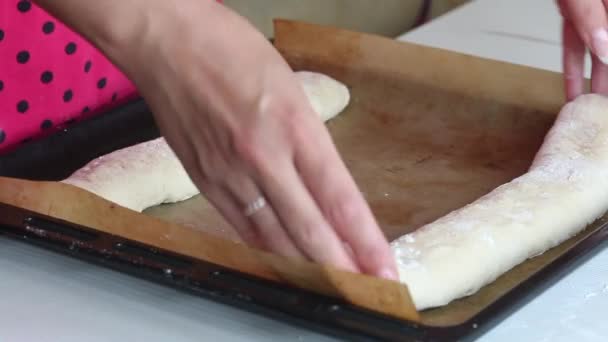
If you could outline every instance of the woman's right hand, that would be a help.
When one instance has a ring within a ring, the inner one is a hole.
[[[85,24],[67,20],[86,34],[135,82],[141,94],[151,106],[160,129],[201,191],[236,229],[243,239],[254,246],[286,256],[304,258],[343,269],[393,279],[397,278],[395,262],[389,246],[370,209],[341,159],[323,123],[313,111],[290,68],[268,41],[248,23],[225,7],[209,0],[184,0],[177,2],[161,0],[105,1],[49,0],[49,6],[61,15],[61,5],[78,7],[93,17],[109,8],[116,10],[115,22],[100,35]],[[259,210],[247,213],[247,206],[263,203]]]

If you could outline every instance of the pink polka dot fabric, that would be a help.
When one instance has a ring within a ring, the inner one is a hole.
[[[136,89],[130,80],[94,47],[83,38],[29,0],[0,0],[0,154],[13,150],[23,143],[39,138],[66,127],[81,119],[101,113],[138,96]]]
[[[117,104],[137,96],[135,86],[95,48],[84,39],[47,13],[29,1],[21,0],[0,0],[0,154],[9,151],[30,140],[38,138],[64,127],[84,117],[96,114]]]

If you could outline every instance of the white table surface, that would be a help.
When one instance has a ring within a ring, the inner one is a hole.
[[[256,341],[328,341],[332,339],[240,310],[188,295],[160,286],[0,237],[0,341]],[[560,71],[559,19],[552,0],[478,0],[399,38],[414,42],[556,71]],[[482,337],[480,341],[608,341],[608,324],[604,323],[608,308],[608,250],[600,253]]]

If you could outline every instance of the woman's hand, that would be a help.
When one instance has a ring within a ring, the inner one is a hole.
[[[563,59],[564,77],[567,99],[572,100],[585,91],[584,72],[584,60],[587,48],[591,51],[592,63],[591,92],[608,95],[608,0],[557,0],[563,19]]]
[[[351,271],[357,271],[393,279],[398,276],[391,251],[368,206],[342,161],[323,123],[313,111],[290,68],[267,40],[243,19],[223,6],[208,0],[183,0],[178,2],[161,0],[103,1],[50,0],[41,2],[99,46],[133,80],[153,111],[159,127],[198,187],[249,244],[286,256],[305,258]],[[108,20],[99,19],[103,13],[108,13]]]

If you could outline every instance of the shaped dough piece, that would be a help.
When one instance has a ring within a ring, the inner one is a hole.
[[[181,163],[163,137],[146,142],[115,151],[109,154],[95,159],[63,181],[64,183],[73,185],[93,193],[105,199],[132,210],[140,212],[149,207],[164,203],[173,203],[187,199],[200,193],[188,176]]]
[[[198,194],[198,190],[192,182],[177,157],[163,138],[153,140],[122,149],[96,159],[77,171],[62,182],[79,187],[124,207],[140,212],[147,208],[164,203],[172,203],[185,200]],[[343,84],[326,75],[312,72],[302,71],[294,74],[302,86],[313,108],[324,122],[341,113],[350,101],[350,94],[348,88]]]
[[[416,306],[419,310],[444,305],[456,299],[472,294],[518,264],[557,245],[576,234],[605,213],[608,208],[608,98],[597,95],[584,95],[565,105],[545,139],[528,172],[510,182],[499,187],[476,201],[394,241],[391,245],[397,261],[400,274],[400,281],[408,286]]]
[[[319,73],[304,71],[294,73],[305,92],[313,109],[318,113],[321,119],[325,122],[337,116],[348,104],[350,100],[350,95],[347,87],[343,84],[325,75]]]

